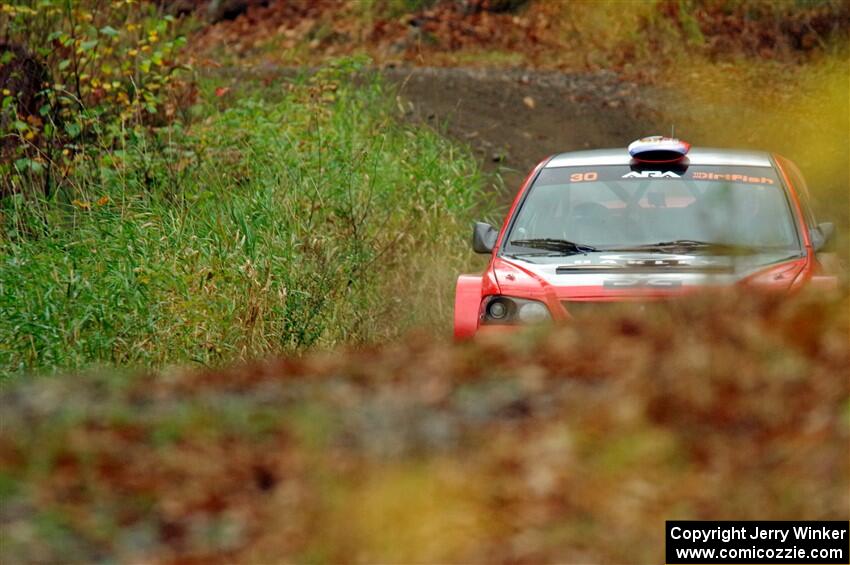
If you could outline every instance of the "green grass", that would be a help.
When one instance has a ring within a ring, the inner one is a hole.
[[[70,180],[73,186],[46,199],[17,195],[0,203],[0,370],[8,374],[76,369],[93,364],[157,366],[189,362],[211,365],[275,351],[290,351],[342,342],[369,342],[387,339],[415,325],[448,329],[452,281],[467,254],[466,232],[483,183],[472,157],[434,131],[401,124],[387,89],[376,79],[348,80],[358,65],[345,61],[310,78],[259,88],[241,88],[218,99],[207,84],[194,124],[161,129],[154,135],[137,135],[121,150],[103,152],[95,166],[80,167]]]

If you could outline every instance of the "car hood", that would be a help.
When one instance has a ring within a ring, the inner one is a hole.
[[[729,286],[751,278],[764,271],[800,260],[803,256],[798,252],[781,251],[742,255],[679,254],[655,252],[597,252],[563,257],[539,256],[530,257],[500,256],[494,264],[496,278],[504,294],[524,289],[554,292],[560,297],[589,297],[610,295],[658,293],[671,294],[708,286]]]

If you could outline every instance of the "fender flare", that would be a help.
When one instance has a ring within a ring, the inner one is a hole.
[[[479,323],[479,311],[482,297],[483,277],[479,275],[460,275],[457,280],[456,287],[454,309],[454,340],[464,340],[472,338],[476,334]]]

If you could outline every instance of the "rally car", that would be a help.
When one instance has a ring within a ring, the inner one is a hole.
[[[473,250],[492,256],[483,275],[460,275],[455,291],[454,337],[469,338],[480,332],[544,321],[570,321],[579,313],[597,310],[612,301],[638,301],[643,303],[708,287],[744,285],[789,292],[815,280],[828,285],[833,279],[825,273],[818,256],[833,232],[833,223],[817,223],[810,207],[808,191],[799,169],[786,158],[765,152],[696,148],[678,139],[657,136],[638,140],[625,148],[561,153],[539,163],[523,183],[500,230],[480,221],[473,228]]]

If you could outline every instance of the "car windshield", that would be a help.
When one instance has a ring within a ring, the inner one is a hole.
[[[670,171],[658,166],[658,170],[637,169],[629,166],[602,166],[598,167],[569,167],[542,169],[512,222],[504,249],[508,254],[533,253],[580,253],[595,250],[669,246],[699,249],[720,248],[753,250],[797,250],[800,244],[788,200],[775,172],[768,167],[691,167]]]

